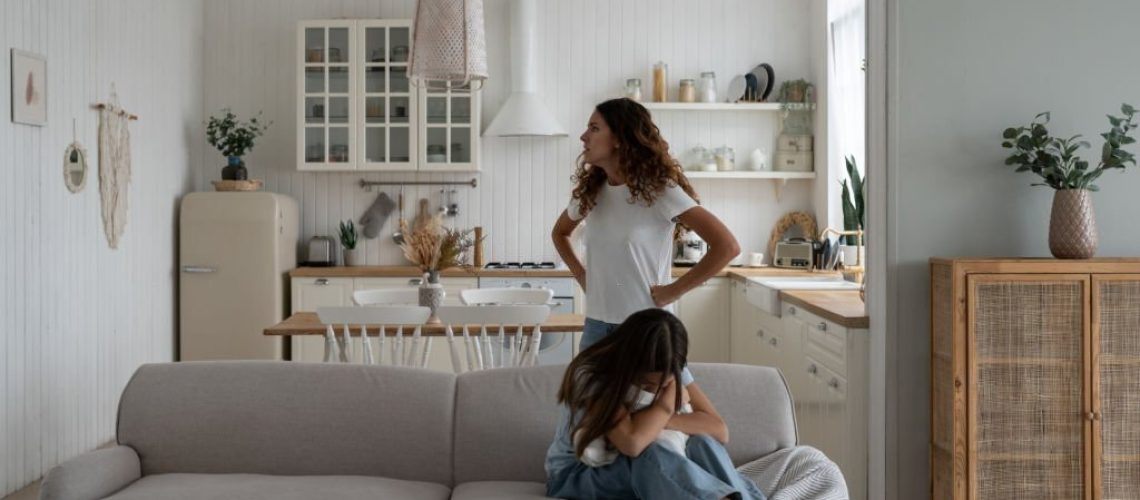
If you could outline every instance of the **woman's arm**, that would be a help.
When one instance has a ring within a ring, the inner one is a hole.
[[[685,293],[704,282],[726,267],[740,252],[739,244],[727,227],[713,214],[701,206],[696,206],[679,215],[678,220],[696,232],[708,245],[709,250],[697,264],[671,284],[651,286],[651,294],[657,307],[663,307],[677,300]]]
[[[728,429],[722,418],[716,410],[712,403],[695,382],[683,388],[688,391],[690,403],[692,405],[693,413],[673,415],[666,426],[666,428],[680,431],[690,435],[697,434],[707,434],[723,444],[727,444],[729,439]]]
[[[675,385],[670,381],[653,404],[631,415],[623,406],[616,416],[616,424],[606,434],[606,438],[624,455],[631,457],[637,457],[655,440],[670,420],[675,411]]]
[[[554,246],[560,257],[567,266],[577,281],[584,291],[586,290],[585,270],[579,259],[575,253],[570,242],[570,237],[575,228],[580,224],[581,220],[576,221],[570,218],[564,210],[556,221],[552,233],[552,238]]]

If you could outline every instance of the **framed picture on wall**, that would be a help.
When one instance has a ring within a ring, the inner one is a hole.
[[[47,101],[46,58],[41,55],[12,48],[11,53],[11,100],[12,122],[38,126],[46,125],[47,120]]]

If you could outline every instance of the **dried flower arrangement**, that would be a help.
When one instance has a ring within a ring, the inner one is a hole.
[[[470,268],[468,261],[468,251],[478,242],[472,237],[473,230],[463,230],[445,227],[439,217],[432,217],[413,230],[409,230],[408,225],[404,220],[400,220],[400,231],[407,235],[400,246],[406,258],[418,267],[422,272],[428,273],[430,282],[437,282],[439,270],[455,267]]]

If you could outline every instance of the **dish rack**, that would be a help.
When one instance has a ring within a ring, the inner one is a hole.
[[[863,284],[865,269],[864,265],[862,261],[863,255],[863,251],[856,251],[856,260],[854,265],[843,264],[843,273],[845,277],[853,277],[852,281]],[[860,242],[863,242],[864,230],[838,230],[828,227],[821,232],[818,239],[821,241],[826,241],[827,237],[831,235],[844,236],[856,236]]]

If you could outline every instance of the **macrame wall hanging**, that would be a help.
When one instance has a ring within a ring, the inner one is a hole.
[[[96,108],[100,109],[98,154],[99,158],[99,181],[104,231],[110,247],[115,250],[127,224],[128,192],[131,174],[131,163],[129,122],[138,118],[120,107],[113,83],[109,102],[97,104]]]

